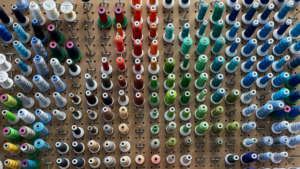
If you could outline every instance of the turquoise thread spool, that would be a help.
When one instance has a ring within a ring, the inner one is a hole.
[[[204,53],[206,49],[210,42],[209,38],[204,36],[203,38],[202,36],[198,44],[196,51],[197,54],[200,55]]]
[[[188,54],[193,43],[193,39],[191,37],[187,37],[185,38],[184,39],[183,44],[182,44],[180,52],[183,56],[184,55]]]
[[[232,73],[236,71],[237,67],[240,62],[240,58],[237,56],[233,58],[230,62],[226,64],[225,68],[228,73]]]
[[[210,68],[211,72],[215,73],[219,73],[220,72],[222,67],[225,62],[225,60],[222,56],[218,56],[210,66]]]
[[[172,23],[169,23],[166,27],[166,31],[163,36],[164,41],[168,43],[172,43],[175,37],[174,32],[174,27]]]
[[[203,36],[205,36],[205,30],[208,24],[208,21],[206,20],[204,20],[201,25],[200,27],[196,32],[197,39],[198,37],[199,39]]]
[[[217,38],[221,36],[222,31],[225,24],[223,20],[218,20],[213,29],[213,30],[210,34],[210,38],[215,41],[217,40]]]
[[[226,42],[225,38],[222,36],[220,36],[216,41],[212,49],[212,53],[216,55],[220,53],[223,46]]]
[[[215,9],[213,13],[210,18],[211,23],[216,24],[217,21],[221,19],[222,15],[223,12],[225,8],[225,4],[223,2],[219,2],[215,4]]]

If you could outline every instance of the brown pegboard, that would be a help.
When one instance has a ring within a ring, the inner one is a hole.
[[[109,37],[106,48],[112,54],[107,58],[114,69],[110,77],[114,83],[114,87],[110,92],[115,101],[112,109],[116,116],[113,122],[108,123],[114,127],[114,133],[110,138],[103,132],[102,128],[105,123],[100,112],[103,106],[100,102],[97,107],[91,109],[97,111],[99,116],[95,124],[88,119],[86,111],[88,108],[84,94],[86,90],[84,75],[89,65],[85,61],[89,58],[84,54],[88,51],[85,46],[87,33],[85,27],[87,17],[81,0],[74,0],[78,5],[75,9],[78,21],[73,32],[79,39],[75,41],[77,45],[84,55],[79,63],[83,72],[73,81],[83,86],[77,92],[83,100],[79,109],[84,115],[78,124],[73,118],[68,108],[74,106],[68,96],[69,92],[75,92],[75,88],[70,87],[71,83],[67,64],[62,62],[66,69],[66,73],[62,78],[68,85],[67,89],[61,94],[69,100],[66,108],[58,109],[66,112],[68,116],[63,125],[54,117],[50,124],[45,125],[52,131],[47,141],[53,148],[55,141],[62,140],[62,136],[58,134],[56,128],[70,132],[64,137],[69,146],[74,139],[71,132],[71,127],[74,123],[85,130],[84,138],[77,140],[87,144],[88,140],[95,139],[87,131],[88,124],[98,126],[99,132],[95,140],[101,144],[101,151],[97,154],[91,154],[87,148],[83,154],[75,155],[71,147],[68,154],[60,155],[54,147],[49,154],[40,152],[37,159],[54,162],[59,157],[65,157],[70,160],[74,157],[83,157],[87,161],[90,157],[97,156],[101,159],[101,168],[105,167],[102,161],[106,155],[113,155],[117,161],[115,168],[120,168],[120,157],[124,155],[130,156],[132,162],[130,168],[140,168],[134,161],[136,155],[141,154],[146,158],[142,168],[155,168],[149,158],[154,154],[161,155],[161,161],[157,168],[187,168],[180,165],[180,157],[185,154],[190,154],[193,158],[189,168],[198,168],[200,164],[194,159],[206,156],[205,160],[201,166],[207,168],[227,168],[265,167],[272,168],[276,167],[283,168],[300,166],[296,158],[290,165],[287,158],[279,164],[272,164],[270,160],[259,165],[259,162],[252,163],[251,166],[245,166],[238,162],[233,166],[225,165],[224,157],[229,153],[235,153],[241,155],[246,152],[254,151],[258,153],[265,151],[277,152],[286,151],[291,155],[299,155],[294,149],[290,149],[284,146],[279,146],[276,151],[272,145],[261,150],[254,144],[244,152],[244,148],[240,143],[245,138],[259,138],[263,136],[279,137],[272,133],[270,128],[274,121],[268,117],[264,120],[257,120],[254,114],[249,118],[245,120],[240,113],[247,105],[243,105],[239,100],[233,105],[226,105],[224,99],[221,104],[226,110],[217,120],[227,125],[230,119],[224,113],[237,109],[236,113],[231,120],[243,123],[256,120],[258,126],[264,125],[269,119],[270,123],[260,135],[258,130],[249,132],[245,137],[240,129],[231,136],[224,130],[220,135],[227,143],[236,138],[235,147],[230,151],[228,146],[224,145],[215,152],[209,142],[214,139],[208,132],[203,137],[195,136],[194,127],[201,122],[191,116],[192,129],[191,136],[194,137],[194,144],[186,150],[181,148],[180,143],[184,137],[180,136],[179,127],[187,123],[179,120],[179,112],[186,106],[180,106],[178,99],[183,92],[178,84],[184,73],[179,69],[179,65],[183,61],[183,57],[179,52],[181,44],[177,36],[182,29],[183,23],[178,22],[186,12],[180,8],[176,0],[170,16],[173,20],[175,37],[171,50],[176,61],[176,85],[175,89],[178,94],[175,107],[177,115],[175,121],[178,125],[173,135],[178,143],[171,152],[164,146],[170,136],[165,132],[165,128],[168,123],[164,119],[163,113],[170,107],[164,105],[162,100],[167,92],[162,86],[167,77],[162,71],[167,55],[162,54],[169,49],[169,45],[164,42],[162,36],[167,25],[162,19],[167,19],[168,11],[162,7],[162,1],[159,1],[158,12],[159,21],[158,32],[159,49],[160,53],[159,60],[160,71],[157,76],[161,86],[158,91],[161,102],[157,108],[160,114],[156,122],[160,128],[160,132],[156,137],[162,142],[156,153],[150,148],[150,141],[155,138],[150,131],[150,127],[154,124],[149,115],[153,108],[147,103],[151,93],[147,86],[151,76],[147,70],[150,60],[147,54],[142,58],[142,64],[145,68],[144,77],[146,86],[143,91],[146,102],[141,111],[144,115],[140,122],[135,116],[139,110],[134,108],[132,100],[134,91],[132,87],[133,79],[132,68],[134,64],[134,59],[131,54],[133,43],[130,36],[132,31],[130,22],[125,30],[127,35],[125,42],[127,55],[124,56],[128,69],[124,74],[129,84],[125,91],[130,100],[128,111],[130,115],[126,122],[131,131],[125,137],[118,132],[118,125],[123,122],[118,115],[119,106],[117,102],[118,96],[117,76],[121,73],[117,72],[115,60],[117,55],[113,38],[116,34],[115,25],[105,31]],[[96,37],[89,46],[92,52],[96,52],[91,66],[97,69],[93,74],[93,78],[100,84],[100,68],[103,49],[100,45],[105,42],[100,37],[104,34],[97,24],[98,15],[97,11],[99,1],[93,1],[94,6],[90,7],[89,17],[96,22],[91,24],[90,35]],[[194,36],[200,25],[194,20],[199,9],[192,0],[187,17],[191,26],[190,34],[195,42],[190,51],[191,58],[190,63],[191,68],[187,71],[193,75],[192,84],[189,90],[194,98],[200,91],[194,88],[193,82],[200,76],[192,69],[198,57],[195,52],[199,39]],[[263,103],[269,101],[272,92],[279,91],[269,85],[264,89],[259,89],[254,85],[249,89],[241,89],[240,81],[246,74],[241,72],[240,64],[236,72],[235,84],[231,87],[238,89],[243,93],[257,88],[257,97],[270,91]],[[50,78],[54,74],[49,63],[50,58],[48,55],[47,61],[50,72],[46,79],[51,85],[50,90],[44,94],[51,99],[51,107],[43,110],[50,113],[56,108],[52,95],[55,91]],[[207,83],[208,94],[203,104],[207,104],[208,110],[205,120],[211,125],[215,123],[209,113],[216,105],[211,104],[209,98],[214,91]],[[148,38],[148,24],[143,22],[143,48],[146,53],[150,47],[151,42]],[[215,58],[210,52],[213,42],[212,40],[205,53],[209,58],[206,70],[210,77],[208,81],[215,76],[209,70],[209,66]],[[0,161],[10,158],[22,160],[28,157],[23,153],[13,156],[1,149]],[[60,11],[60,18],[63,22],[59,25],[59,30],[63,32],[67,40],[71,35],[67,28],[69,24],[65,20],[63,15]],[[111,154],[105,152],[103,145],[104,140],[112,140],[117,146],[115,151]],[[131,142],[131,149],[129,153],[121,153],[118,146],[123,139]],[[130,0],[125,0],[124,13],[129,21],[133,15],[133,10],[130,5]],[[231,89],[226,84],[233,76],[225,72],[224,65],[220,73],[226,75],[222,85],[228,93]],[[9,15],[13,15],[10,8],[15,1],[3,0],[1,5]],[[109,6],[105,6],[108,13],[113,19],[116,0],[109,0]],[[174,165],[167,164],[164,158],[173,153],[177,157]],[[1,119],[2,127],[9,126],[20,127],[26,124],[21,121],[16,125],[10,125],[4,117]],[[143,0],[142,13],[145,22],[148,16],[146,0]],[[28,77],[31,81],[36,72],[32,57],[24,63],[33,66],[33,74]],[[189,107],[193,113],[200,104],[192,98]],[[247,41],[242,41],[239,47],[237,56],[241,56],[241,63],[248,59],[240,55],[240,48],[245,45]],[[225,56],[225,48],[232,43],[226,42],[220,55],[226,57],[226,62],[231,60]],[[204,19],[208,20],[214,9],[211,4]],[[215,167],[211,159],[221,155],[221,159]],[[207,37],[214,26],[210,22],[205,32]],[[248,10],[241,4],[242,8],[238,19],[241,23],[241,16]],[[146,131],[140,137],[135,131],[140,127]],[[200,151],[195,143],[201,143],[205,138],[205,145]],[[32,97],[38,90],[35,85],[33,91],[25,95]],[[222,33],[223,37],[232,26],[226,25]],[[99,99],[102,92],[100,85],[95,93]],[[227,6],[223,14],[223,18],[232,11]],[[134,146],[140,142],[146,146],[140,150]],[[33,33],[31,25],[25,29],[32,37]],[[19,69],[13,62],[13,68],[18,70],[12,75],[21,74]],[[299,8],[293,8],[288,15],[293,16]],[[238,33],[240,38],[242,32],[247,26],[243,24]],[[0,145],[10,140],[0,137]],[[258,74],[262,76],[269,72],[278,75],[269,68],[267,72]],[[29,8],[24,13],[32,20]],[[28,111],[34,112],[39,107],[36,100],[35,108]],[[270,18],[280,9],[276,7],[271,14]],[[11,93],[11,90],[1,89],[3,93]],[[45,46],[49,54],[49,39]],[[252,103],[259,105],[259,101],[254,98]],[[281,135],[294,136],[285,131]],[[263,11],[260,7],[255,16]],[[25,143],[26,139],[22,139],[18,144]],[[18,87],[13,95],[18,92],[22,92]],[[52,22],[47,18],[46,26]],[[28,43],[26,46],[34,53],[31,47]],[[55,163],[51,168],[59,169]],[[8,51],[13,50],[12,46],[8,46]],[[285,66],[283,71],[291,71]],[[258,45],[264,44],[262,41],[258,41]],[[7,109],[1,104],[1,110]],[[46,19],[45,10],[41,9]],[[0,52],[6,53],[1,47]],[[271,54],[272,45],[268,52]],[[274,29],[281,26],[277,24]],[[283,56],[290,53],[286,51]],[[61,47],[65,48],[65,42]],[[282,57],[276,57],[277,61]],[[252,70],[256,70],[256,64]],[[299,72],[299,68],[293,73]],[[263,59],[258,56],[258,60]],[[85,168],[89,168],[88,163]],[[258,29],[262,28],[261,24]]]

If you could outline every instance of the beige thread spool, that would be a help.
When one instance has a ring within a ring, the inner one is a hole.
[[[105,162],[103,163],[107,166],[105,167],[114,167],[116,163],[116,159],[112,156],[106,156],[103,161]]]
[[[128,110],[125,106],[121,106],[119,109],[119,114],[121,119],[125,119],[124,120],[128,118]]]
[[[103,145],[104,148],[106,152],[110,153],[114,151],[116,146],[115,146],[114,142],[110,141],[109,142],[108,140],[104,142]]]
[[[96,153],[100,150],[100,146],[99,143],[94,140],[90,140],[87,144],[88,148],[89,148],[90,152],[95,153]]]
[[[130,166],[131,162],[131,158],[130,160],[129,156],[122,156],[120,159],[120,163],[122,167],[126,167]]]
[[[129,129],[127,125],[125,123],[121,123],[118,128],[119,128],[119,130],[123,135],[124,133],[124,135],[129,133]]]

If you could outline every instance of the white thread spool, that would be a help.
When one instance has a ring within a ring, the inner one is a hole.
[[[0,82],[1,86],[5,89],[10,89],[13,85],[13,80],[10,78],[9,78],[8,74],[4,71],[0,71]]]
[[[46,12],[48,19],[53,20],[57,20],[59,17],[59,12],[57,11],[56,2],[52,0],[47,0],[43,2],[43,7],[46,11]]]
[[[29,8],[31,12],[34,19],[38,20],[38,21],[42,27],[44,24],[45,24],[46,20],[43,16],[43,15],[38,5],[33,1],[31,1],[29,5]]]

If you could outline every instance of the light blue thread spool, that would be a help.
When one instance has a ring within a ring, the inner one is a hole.
[[[233,58],[232,59],[230,62],[226,64],[225,68],[228,73],[232,73],[236,71],[237,67],[240,62],[240,58],[237,56]]]
[[[253,20],[253,18],[256,12],[259,7],[259,4],[256,2],[255,1],[244,15],[243,13],[242,19],[243,23],[247,25],[251,23]]]
[[[259,147],[270,146],[273,144],[273,138],[269,136],[264,136],[266,137],[259,138],[257,142],[257,144]]]
[[[242,113],[245,117],[249,117],[253,112],[257,110],[257,105],[253,104],[248,107],[243,109]]]
[[[278,152],[273,153],[273,155],[271,159],[272,162],[278,164],[276,163],[280,163],[283,159],[288,157],[288,153],[284,151],[285,152],[276,153]]]
[[[290,140],[288,136],[281,136],[273,139],[273,144],[274,146],[287,145],[288,144]]]
[[[284,38],[278,43],[277,44],[277,45],[273,47],[273,53],[277,56],[278,56],[282,55],[285,50],[290,46],[292,42],[292,38],[290,37],[286,37]]]
[[[258,20],[253,20],[255,21],[252,21],[248,27],[244,30],[243,30],[242,34],[242,38],[247,41],[251,39],[252,39],[254,33],[256,29],[259,25],[259,24]]]
[[[240,38],[236,38],[232,43],[230,47],[229,45],[226,49],[226,51],[225,51],[227,56],[232,57],[236,56],[237,52],[238,45],[240,44],[241,40]]]
[[[267,55],[268,54],[268,50],[270,46],[274,43],[274,41],[271,37],[269,40],[268,38],[268,42],[267,40],[264,44],[257,47],[257,54],[262,57]]]
[[[262,119],[266,118],[269,114],[273,112],[273,107],[272,105],[267,103],[268,104],[266,104],[262,107],[257,110],[256,113],[257,118]]]
[[[273,107],[273,111],[283,110],[281,109],[283,109],[285,104],[284,103],[282,100],[271,100],[267,102],[267,103],[272,105]]]
[[[271,82],[272,82],[272,86],[276,88],[279,88],[284,82],[285,84],[286,79],[287,81],[289,77],[289,73],[285,72],[283,72],[277,76],[273,78]]]
[[[231,28],[231,29],[226,32],[225,36],[228,41],[232,41],[236,40],[237,36],[237,33],[239,29],[241,24],[239,24],[241,23],[237,21]]]
[[[294,2],[292,1],[288,1],[280,10],[280,11],[275,13],[274,18],[277,23],[281,23],[285,21],[286,17],[286,16],[290,10],[293,6]]]
[[[289,132],[292,134],[296,134],[300,129],[300,122],[294,122],[290,123],[290,124],[288,128]],[[299,107],[298,106],[296,107],[293,108],[297,108],[298,107],[299,110]]]
[[[166,31],[163,35],[163,37],[164,41],[168,43],[172,43],[175,37],[174,32],[174,27],[172,23],[169,23],[166,27]]]
[[[265,88],[268,84],[268,81],[273,78],[273,74],[271,73],[267,73],[269,74],[264,75],[266,76],[260,77],[256,80],[256,83],[257,87],[261,88]]]
[[[38,159],[35,160],[31,159],[26,159],[22,161],[21,164],[22,168],[29,169],[36,169],[38,165],[36,160]]]
[[[248,73],[246,77],[245,77],[241,80],[241,84],[243,88],[250,88],[255,80],[258,78],[258,73],[256,71],[252,71]]]
[[[257,38],[260,40],[262,40],[262,41],[267,39],[269,34],[272,30],[274,27],[274,23],[275,22],[271,21],[266,24],[265,25],[262,29],[258,30],[257,34]]]
[[[217,74],[210,82],[210,84],[211,88],[216,89],[220,88],[221,86],[221,84],[224,79],[224,75],[220,74]]]
[[[225,38],[222,36],[220,36],[216,41],[212,49],[212,53],[216,55],[220,53],[223,46],[226,42]]]
[[[267,56],[263,59],[264,60],[258,62],[257,67],[257,69],[259,72],[263,72],[267,71],[268,67],[274,62],[274,57],[273,55],[269,55]]]
[[[47,136],[49,133],[49,129],[41,122],[36,122],[33,127],[34,127],[34,130],[39,133],[39,134],[43,136]]]
[[[19,54],[19,55],[22,60],[27,60],[31,57],[31,53],[29,49],[25,48],[25,46],[19,41],[14,41],[13,44],[14,47]]]
[[[242,47],[241,52],[244,57],[249,57],[252,53],[252,52],[257,45],[257,40],[255,39],[251,39],[246,45]]]
[[[238,14],[239,14],[241,7],[239,4],[236,4],[232,9],[232,10],[226,17],[226,23],[230,25],[232,25],[236,23]]]
[[[278,72],[282,71],[284,64],[285,64],[290,60],[290,56],[288,55],[285,56],[278,61],[274,61],[272,65],[272,69],[276,72]]]
[[[257,59],[255,56],[251,56],[249,59],[241,64],[241,69],[244,73],[248,73],[252,70],[254,62],[255,63]]]
[[[290,91],[286,88],[282,88],[282,89],[272,94],[271,97],[272,100],[282,100],[290,95]]]
[[[298,39],[300,35],[300,22],[298,22],[297,25],[294,26],[289,32],[289,36],[293,39]]]
[[[20,60],[20,58],[16,58],[15,61],[15,63],[19,66],[21,74],[25,76],[29,76],[32,72],[32,67],[30,65],[26,65],[23,61]]]
[[[247,104],[251,103],[252,99],[256,94],[256,90],[251,90],[248,92],[246,92],[241,95],[240,99],[243,104]]]
[[[257,139],[255,138],[247,138],[243,140],[242,144],[246,147],[251,147],[252,145],[257,143]]]
[[[223,88],[218,88],[218,90],[213,94],[212,94],[210,99],[213,104],[219,104],[222,100],[222,99],[225,95],[226,94],[226,90]]]
[[[250,123],[245,123],[242,125],[242,129],[244,132],[248,132],[256,128],[257,124],[256,126],[256,122],[248,122]]]
[[[20,25],[21,24],[15,23],[13,25],[14,32],[15,31],[19,38],[19,41],[23,43],[28,43],[30,40],[30,35],[27,33],[25,31]]]
[[[276,134],[280,134],[283,131],[287,129],[288,129],[289,123],[286,121],[280,121],[282,122],[274,123],[271,127],[272,132]],[[287,136],[283,137],[284,136],[280,137],[274,139],[274,143],[272,144],[277,145],[287,145],[289,140],[289,138]]]
[[[300,135],[296,135],[298,136],[290,137],[290,141],[287,146],[290,148],[295,148],[299,143],[300,145]]]
[[[197,30],[196,35],[198,39],[199,37],[199,39],[204,36],[205,36],[205,30],[207,26],[208,22],[207,20],[204,20],[201,25],[199,29]]]
[[[225,60],[222,56],[218,56],[210,66],[210,70],[214,73],[218,73],[220,72],[223,65],[225,61]]]
[[[300,41],[297,41],[297,43],[291,45],[290,49],[289,47],[290,52],[294,55],[296,54],[300,54]]]
[[[185,23],[183,27],[183,29],[179,34],[179,38],[182,43],[184,39],[184,38],[189,37],[190,37],[190,32],[189,34],[190,28],[190,24],[189,23]]]
[[[51,147],[50,146],[48,143],[41,139],[37,139],[36,141],[35,139],[34,146],[41,151],[45,152],[49,151]]]
[[[266,9],[265,7],[265,9],[262,13],[258,14],[257,18],[260,24],[264,24],[268,22],[269,20],[269,16],[271,12],[272,12],[274,8],[274,4],[272,2],[271,5],[270,3]]]
[[[207,2],[203,2],[199,7],[199,11],[196,18],[196,21],[201,22],[204,20],[206,13],[209,7],[209,4]]]
[[[271,152],[265,152],[267,153],[262,153],[258,154],[258,160],[261,162],[263,162],[271,159],[273,155]]]

